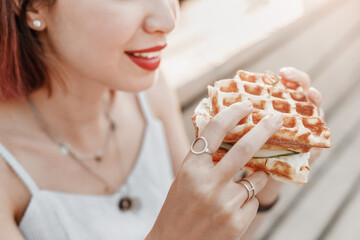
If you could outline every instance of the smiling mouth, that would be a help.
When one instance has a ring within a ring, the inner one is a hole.
[[[164,45],[160,45],[153,47],[145,49],[139,50],[129,51],[125,51],[126,54],[132,61],[134,63],[139,67],[146,70],[150,71],[154,71],[155,70],[159,67],[161,58],[161,50],[165,48],[166,44]]]
[[[127,54],[134,57],[141,58],[149,59],[156,58],[160,56],[160,51],[158,51],[154,52],[140,53],[124,52]]]
[[[157,69],[159,67],[161,59],[160,55],[160,51],[155,51],[157,52],[148,52],[136,53],[126,52],[126,54],[131,60],[134,63],[139,67],[145,70],[149,71],[153,71]]]
[[[131,61],[137,65],[139,67],[148,71],[153,71],[157,69],[159,67],[161,58],[161,50],[163,50],[166,46],[166,44],[162,45],[160,45],[153,47],[145,49],[129,51],[125,51],[125,54],[129,57]]]

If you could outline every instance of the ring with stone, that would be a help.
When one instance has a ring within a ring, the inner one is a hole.
[[[208,143],[205,137],[201,136],[201,137],[196,138],[193,142],[191,146],[191,152],[194,154],[199,155],[205,153],[209,153],[207,154],[213,155],[213,154],[208,147]],[[205,145],[204,148],[200,151],[195,151],[194,149],[194,145],[199,141],[201,140],[203,141]]]

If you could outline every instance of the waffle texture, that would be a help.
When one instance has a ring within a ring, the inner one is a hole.
[[[239,70],[233,79],[227,79],[216,81],[213,86],[208,86],[208,91],[209,97],[202,100],[195,110],[195,115],[192,117],[196,132],[196,137],[199,137],[211,118],[234,103],[249,100],[252,102],[254,108],[253,112],[239,122],[224,138],[224,142],[231,143],[235,143],[244,135],[249,131],[264,117],[268,114],[274,112],[280,112],[283,116],[283,124],[280,130],[270,137],[263,147],[265,149],[282,149],[291,150],[302,153],[307,153],[312,147],[321,148],[326,148],[330,147],[330,132],[320,114],[319,109],[309,100],[301,86],[295,82],[282,79],[275,87],[264,74],[259,73],[255,73]],[[272,173],[281,178],[292,178],[291,180],[299,183],[303,183],[307,181],[307,175],[309,168],[307,162],[296,168],[295,170],[293,166],[288,167],[286,161],[284,163],[283,159],[252,159],[247,166],[254,169],[272,170]],[[227,151],[223,149],[219,149],[213,156],[213,160],[217,162],[225,155]],[[287,171],[286,175],[283,171]]]
[[[272,112],[280,112],[283,116],[283,125],[280,130],[269,139],[264,147],[268,149],[288,149],[303,153],[309,151],[311,147],[326,148],[330,147],[330,131],[327,127],[324,121],[320,116],[320,111],[307,97],[301,87],[297,83],[282,80],[275,88],[265,79],[264,74],[252,73],[240,70],[233,79],[228,79],[216,81],[213,87],[208,85],[209,99],[205,100],[197,107],[193,118],[196,129],[197,136],[205,127],[208,121],[214,116],[234,103],[249,100],[253,103],[254,111],[249,115],[238,123],[238,125],[225,137],[224,142],[236,142],[245,134],[255,126],[263,117]]]

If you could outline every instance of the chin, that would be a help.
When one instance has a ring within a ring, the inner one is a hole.
[[[139,76],[125,76],[120,79],[121,80],[117,79],[115,82],[120,84],[115,84],[115,86],[112,86],[113,89],[121,91],[132,92],[139,92],[147,90],[153,86],[156,82],[158,77],[158,71],[154,71],[145,75]]]

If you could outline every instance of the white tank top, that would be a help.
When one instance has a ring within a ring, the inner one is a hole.
[[[161,208],[174,177],[164,130],[161,121],[154,117],[149,106],[144,93],[139,93],[138,98],[144,115],[147,121],[146,129],[138,159],[127,180],[127,187],[123,186],[119,188],[117,192],[111,195],[74,194],[40,189],[32,178],[9,151],[0,143],[0,154],[29,189],[32,195],[31,200],[19,225],[19,228],[26,240],[118,240],[122,239],[129,240],[144,239],[152,227]],[[140,205],[138,209],[125,211],[120,211],[118,204],[120,199],[125,196],[139,199]]]

